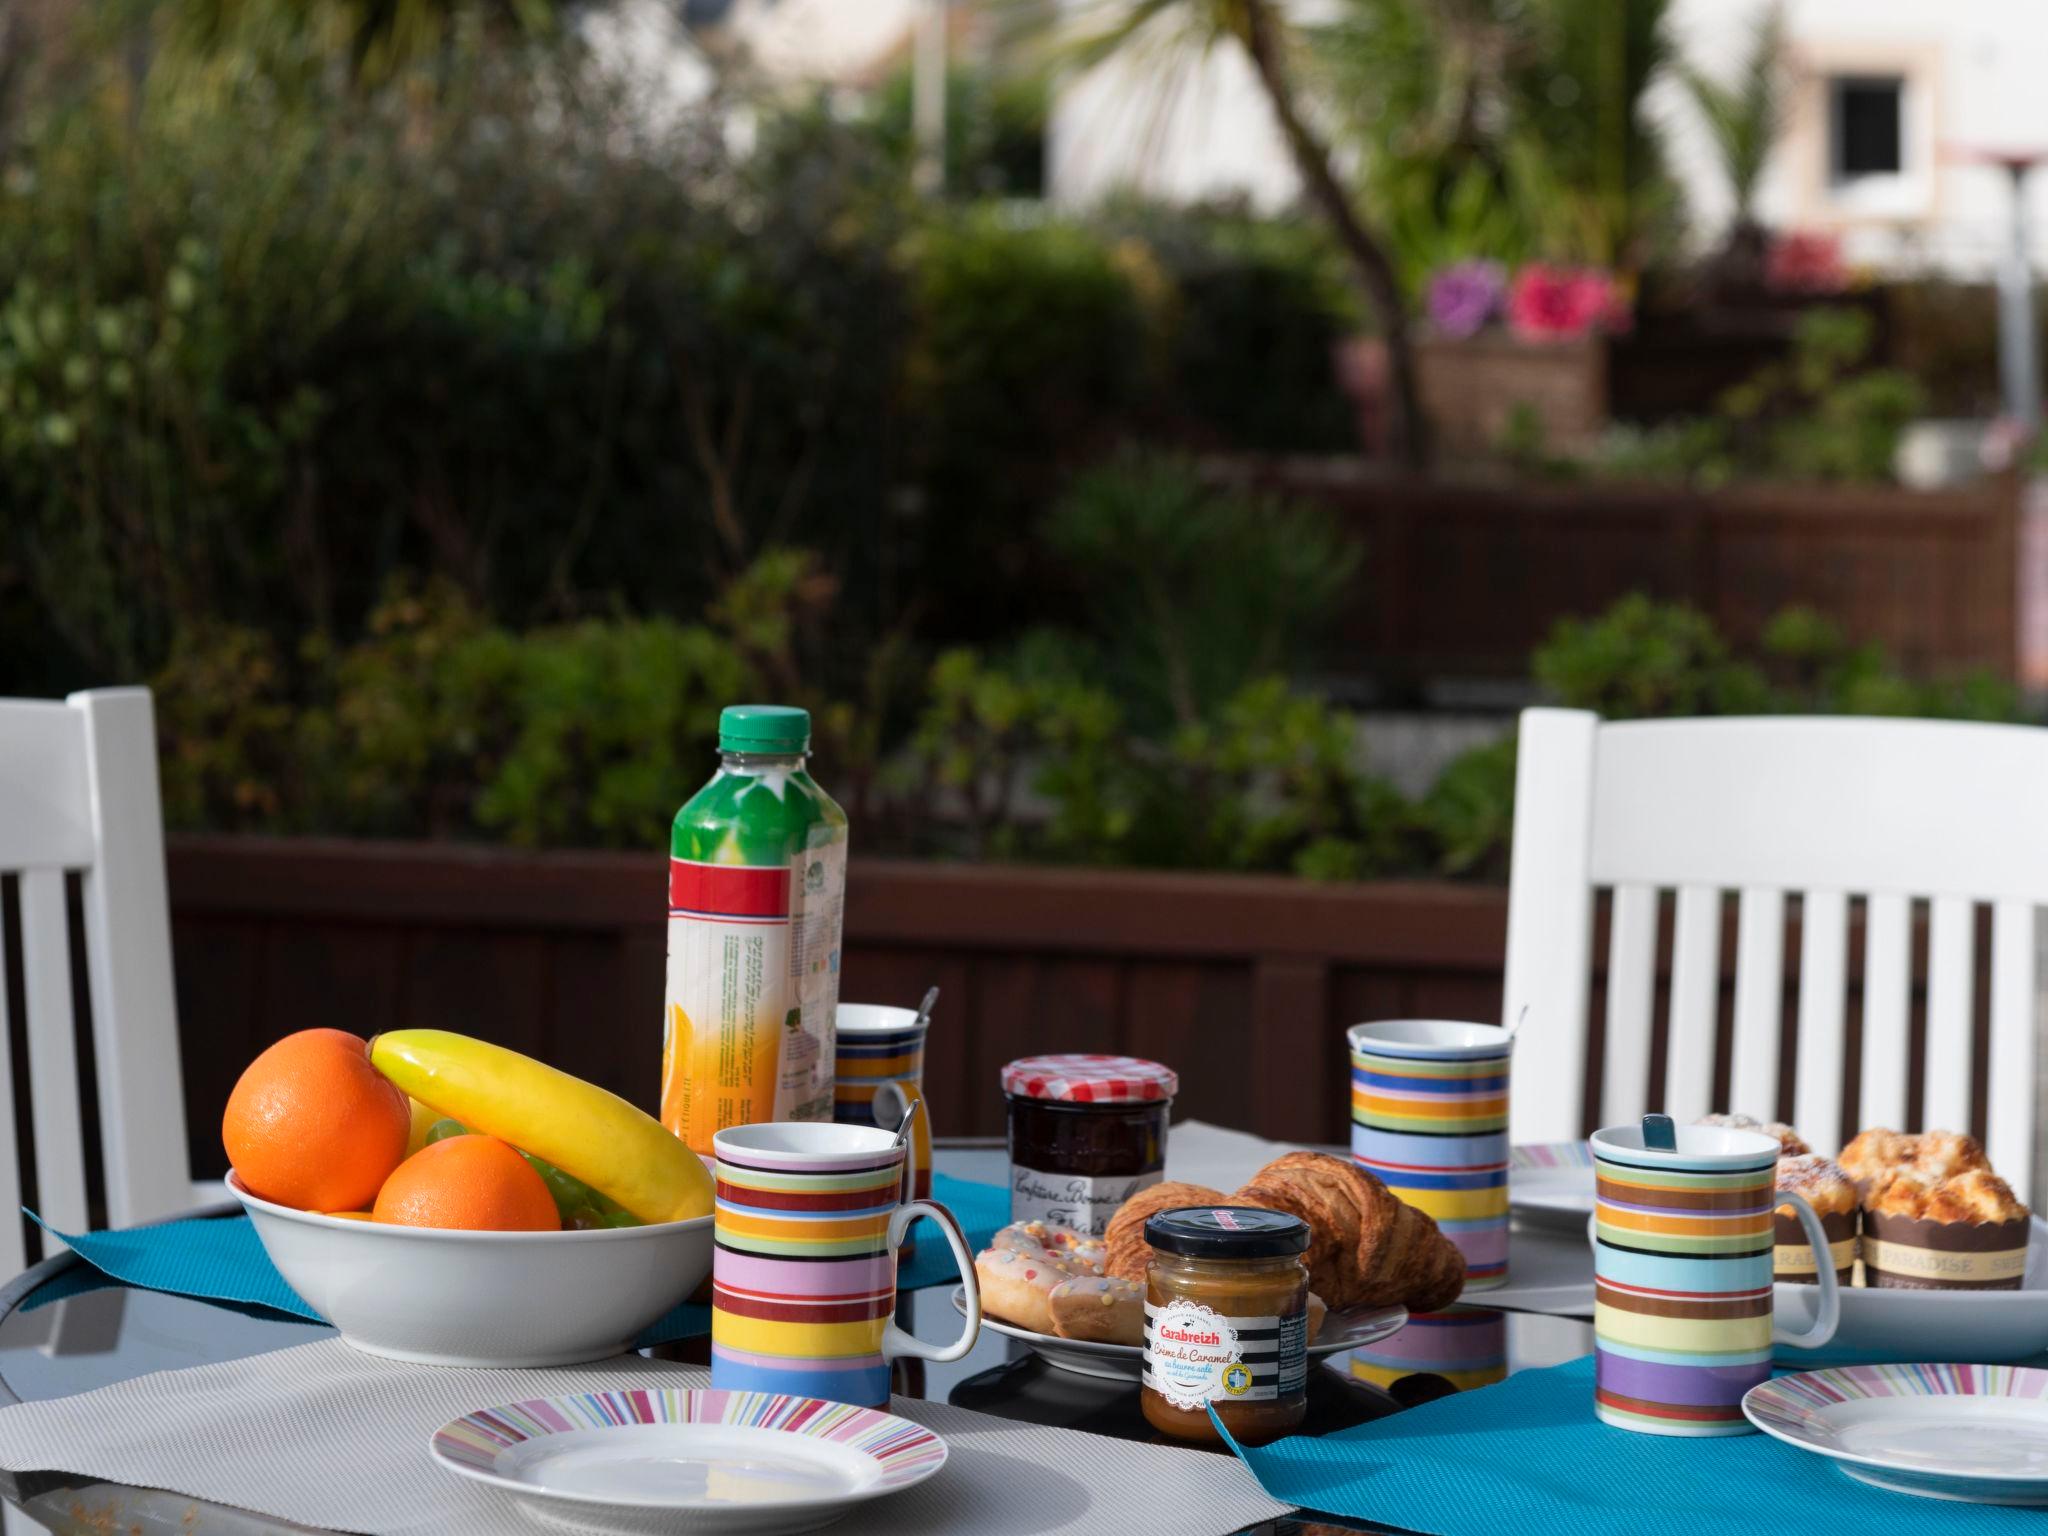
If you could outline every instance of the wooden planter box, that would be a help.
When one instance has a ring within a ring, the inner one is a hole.
[[[1416,342],[1418,387],[1442,453],[1461,455],[1496,453],[1516,428],[1518,414],[1532,414],[1540,429],[1540,447],[1551,452],[1586,450],[1595,444],[1609,421],[1609,345],[1603,336],[1546,342],[1523,341],[1504,330],[1492,329],[1465,340],[1426,336]]]

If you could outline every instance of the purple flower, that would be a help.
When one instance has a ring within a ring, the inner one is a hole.
[[[1461,339],[1475,335],[1499,315],[1506,289],[1505,274],[1500,264],[1479,260],[1457,262],[1436,272],[1429,281],[1425,304],[1432,325],[1441,335]]]

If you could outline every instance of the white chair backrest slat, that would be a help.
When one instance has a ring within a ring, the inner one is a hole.
[[[22,1188],[16,1137],[12,1060],[10,1051],[0,1048],[0,1199]],[[21,1217],[16,1212],[11,1219],[0,1219],[0,1269],[10,1275],[19,1273],[28,1260]],[[12,1020],[7,986],[0,984],[0,1047],[11,1038]],[[0,921],[0,978],[5,978],[10,945],[5,923]]]
[[[1785,900],[1781,889],[1744,889],[1739,906],[1731,1094],[1731,1103],[1759,1106],[1760,1111],[1773,1111],[1777,1097],[1782,1016],[1782,966]]]
[[[93,833],[98,857],[84,872],[82,887],[85,947],[94,1007],[94,1044],[109,1221],[120,1227],[188,1208],[193,1198],[187,1143],[152,700],[145,689],[117,689],[77,694],[69,702],[84,718]]]
[[[1910,896],[1895,894],[1870,895],[1866,905],[1863,1026],[1859,1105],[1859,1119],[1869,1126],[1903,1126],[1908,1118],[1908,1060],[1912,996],[1913,902]]]
[[[1711,1110],[1720,994],[1722,893],[1709,887],[1686,885],[1678,890],[1675,916],[1664,1105],[1673,1116],[1689,1121]]]
[[[1967,1126],[1970,1116],[1974,989],[1974,908],[1966,898],[1940,895],[1931,901],[1926,1028],[1923,1053],[1923,1120],[1929,1126],[1952,1127]]]
[[[63,702],[0,700],[0,871],[19,872],[26,1018],[4,1021],[27,1035],[37,1204],[48,1221],[77,1231],[88,1224],[86,1167],[65,872],[79,872],[107,1220],[117,1226],[171,1214],[192,1204],[171,967],[169,922],[151,699],[145,689],[120,689],[78,694]],[[0,1203],[18,1205],[22,1184],[9,1091],[0,1091]]]
[[[1843,892],[1812,889],[1804,894],[1801,905],[1801,952],[1796,1042],[1794,1122],[1814,1145],[1836,1148],[1842,1144],[1841,1108],[1846,1036],[1844,1015],[1848,982],[1849,899]]]
[[[1991,1086],[1981,1117],[2000,1172],[2031,1197],[2038,1121],[2039,912],[2048,890],[2048,730],[1932,721],[1784,718],[1605,723],[1582,711],[1530,710],[1522,717],[1504,1017],[1530,1010],[1519,1044],[1510,1132],[1517,1142],[1578,1135],[1571,1118],[1588,1055],[1587,970],[1593,892],[1616,888],[1600,1113],[1609,1122],[1655,1107],[1690,1118],[1706,1107],[1773,1117],[1788,1100],[1796,1125],[1825,1151],[1862,1126],[1971,1129],[1978,1068]],[[1649,1057],[1656,1003],[1643,997],[1644,943],[1654,972],[1656,904],[1630,892],[1678,889],[1664,1082],[1650,1086],[1634,1074]],[[1721,899],[1739,891],[1731,1059],[1716,1062]],[[1791,1093],[1781,1097],[1787,894],[1803,892]],[[1853,914],[1864,908],[1860,1069],[1853,1126],[1842,1122],[1849,1050]],[[1930,905],[1921,1101],[1911,1101],[1916,902]],[[1977,903],[1992,904],[1989,1063],[1976,1061]],[[1730,1083],[1725,1103],[1703,1104],[1718,1065]],[[1522,1104],[1532,1076],[1538,1102]]]
[[[85,747],[77,713],[62,703],[0,700],[0,870],[16,872],[32,868],[83,868],[93,860],[94,852],[88,798],[85,792]]]
[[[24,989],[38,1212],[47,1222],[63,1231],[78,1232],[90,1226],[72,988],[73,983],[64,872],[51,869],[30,869],[20,876]]]
[[[1586,1055],[1594,895],[1589,876],[1594,754],[1597,718],[1579,712],[1547,711],[1525,715],[1518,760],[1512,866],[1517,891],[1526,882],[1542,899],[1511,901],[1506,966],[1507,1023],[1514,1025],[1525,1002],[1530,1009],[1521,1031],[1541,1047],[1518,1049],[1510,1105],[1510,1140],[1526,1143],[1571,1139],[1579,1135]]]
[[[1643,1103],[1648,1080],[1655,988],[1659,894],[1653,886],[1628,885],[1615,888],[1611,909],[1604,1066],[1602,1078],[1602,1119],[1609,1123],[1632,1112],[1629,1107]]]
[[[1989,1051],[1994,1068],[1988,1079],[1986,1148],[1995,1168],[2029,1169],[2039,1161],[2033,1141],[2035,1105],[2038,1101],[2038,1051],[2034,1013],[2037,992],[2039,925],[2036,909],[2023,901],[2007,900],[1994,904],[1989,982],[1991,1027]]]

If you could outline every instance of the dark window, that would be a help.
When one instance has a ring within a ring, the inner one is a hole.
[[[1903,168],[1902,106],[1904,82],[1898,77],[1856,77],[1836,77],[1830,84],[1831,171],[1833,181],[1844,182],[1866,176],[1899,174]]]

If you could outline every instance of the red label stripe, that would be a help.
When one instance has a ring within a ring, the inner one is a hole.
[[[761,917],[786,917],[789,913],[790,872],[787,867],[758,867],[708,864],[672,859],[670,865],[669,908],[718,915]]]
[[[713,1304],[716,1309],[733,1315],[786,1323],[829,1323],[862,1322],[888,1318],[895,1311],[895,1299],[892,1295],[848,1302],[825,1302],[807,1298],[766,1300],[750,1295],[740,1295],[714,1286]]]
[[[716,1198],[730,1205],[760,1209],[803,1211],[871,1211],[894,1203],[899,1180],[893,1177],[887,1182],[865,1190],[817,1193],[801,1191],[781,1191],[734,1186],[722,1180],[716,1183]]]

